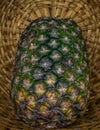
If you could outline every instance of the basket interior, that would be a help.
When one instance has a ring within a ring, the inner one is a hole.
[[[79,25],[82,30],[83,36],[86,41],[89,63],[91,72],[91,76],[90,83],[91,84],[90,91],[90,96],[89,105],[86,113],[82,119],[71,126],[68,127],[70,130],[75,128],[92,129],[100,129],[100,81],[100,47],[100,1],[98,0],[45,0],[2,0],[4,1],[0,1],[0,18],[1,22],[0,31],[0,123],[0,129],[2,130],[9,129],[7,130],[12,130],[16,129],[17,130],[22,129],[26,130],[31,129],[29,130],[34,129],[29,126],[21,122],[20,121],[16,114],[15,114],[12,102],[11,102],[9,94],[10,94],[11,82],[11,78],[13,69],[13,65],[15,56],[17,49],[18,41],[22,33],[27,26],[34,20],[40,17],[54,17],[67,18],[71,18]]]

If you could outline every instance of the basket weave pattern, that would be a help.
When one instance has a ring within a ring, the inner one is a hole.
[[[29,24],[32,21],[40,17],[46,16],[47,17],[51,16],[52,17],[69,18],[69,17],[76,21],[77,24],[81,27],[84,38],[86,41],[88,56],[91,72],[91,77],[90,84],[91,82],[90,94],[90,98],[88,110],[83,118],[75,124],[67,128],[69,129],[69,130],[77,128],[82,128],[86,130],[88,129],[99,130],[100,128],[100,74],[100,0],[0,0],[0,19],[1,23],[0,28],[0,130],[4,130],[8,129],[13,130],[17,130],[21,129],[28,130],[29,126],[19,121],[19,119],[15,113],[14,110],[13,105],[10,99],[9,92],[10,94],[11,83],[11,79],[13,68],[13,64],[17,48],[19,38],[24,30]],[[30,126],[30,130],[33,129]]]

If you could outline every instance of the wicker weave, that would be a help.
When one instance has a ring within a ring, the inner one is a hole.
[[[81,28],[83,32],[83,35],[86,41],[87,45],[88,57],[90,65],[91,71],[91,89],[89,105],[88,109],[84,117],[79,121],[71,126],[68,127],[69,130],[72,130],[76,128],[88,130],[90,129],[95,130],[100,130],[100,76],[100,0],[0,0],[0,19],[1,23],[0,28],[0,130],[17,130],[21,129],[26,130],[33,130],[31,127],[19,121],[19,119],[15,113],[10,98],[9,94],[10,90],[11,78],[13,67],[13,63],[15,56],[17,48],[19,38],[21,34],[26,27],[33,20],[39,17],[44,16],[57,16],[63,18],[67,18],[69,17],[76,21],[76,22]],[[34,130],[36,129],[38,128],[34,128]]]

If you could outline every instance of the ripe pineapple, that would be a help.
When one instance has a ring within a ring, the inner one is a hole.
[[[21,37],[19,42],[18,49],[15,60],[15,65],[12,83],[11,98],[12,98],[18,115],[23,120],[31,125],[47,125],[47,127],[65,127],[70,124],[74,122],[86,109],[88,99],[89,95],[89,69],[87,59],[86,51],[86,47],[80,29],[75,22],[69,19],[49,18],[39,18],[31,23],[27,28]]]

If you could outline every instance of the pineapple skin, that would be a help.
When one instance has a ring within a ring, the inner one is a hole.
[[[74,21],[70,19],[48,18],[43,17],[36,20],[31,23],[26,29],[22,35],[19,42],[16,56],[15,61],[14,71],[12,80],[11,99],[12,99],[17,113],[21,120],[33,126],[42,126],[46,124],[46,127],[50,128],[57,127],[65,127],[71,124],[76,121],[79,117],[85,113],[87,107],[89,96],[89,68],[86,49],[86,45],[84,40],[82,36],[82,33],[78,25]]]

